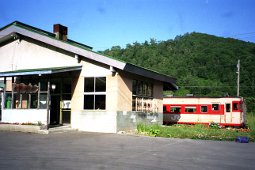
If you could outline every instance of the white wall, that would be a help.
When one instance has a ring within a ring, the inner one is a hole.
[[[117,113],[115,112],[100,111],[94,110],[96,111],[84,111],[80,112],[79,119],[80,117],[79,122],[78,129],[82,131],[96,132],[111,133],[117,133],[117,118],[116,120]]]
[[[53,50],[45,47],[40,46],[36,44],[31,43],[25,40],[18,41],[17,39],[16,41],[10,43],[0,48],[0,70],[1,72],[6,71],[10,71],[24,69],[43,68],[56,67],[69,66],[73,66],[78,65],[78,63],[76,59],[67,55]]]
[[[2,111],[2,122],[13,123],[36,123],[41,122],[42,124],[46,124],[47,120],[47,110],[45,109],[5,109],[3,110]]]

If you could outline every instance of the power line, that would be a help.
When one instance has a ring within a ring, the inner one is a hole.
[[[229,87],[238,87],[236,86],[187,86],[177,85],[181,88],[182,87],[194,87],[207,88],[216,88]],[[255,86],[239,86],[242,87],[255,87]]]

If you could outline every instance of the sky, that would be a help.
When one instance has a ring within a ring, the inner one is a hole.
[[[118,45],[124,48],[128,44],[136,42],[142,43],[146,40],[155,39],[158,41],[162,41],[175,38],[175,37],[186,33],[197,32],[209,34],[222,37],[228,37],[238,39],[255,43],[255,0],[0,0],[0,28],[5,26],[14,21],[19,21],[32,26],[51,32],[53,31],[53,25],[58,23],[68,27],[68,38],[73,40],[93,47],[93,51],[101,51]]]

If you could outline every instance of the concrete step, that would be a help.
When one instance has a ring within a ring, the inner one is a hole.
[[[58,126],[50,127],[48,131],[50,132],[48,133],[61,133],[73,131],[77,131],[77,129],[75,129],[71,128],[71,125],[64,125],[62,126]]]

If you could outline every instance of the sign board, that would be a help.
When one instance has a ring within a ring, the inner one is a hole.
[[[63,100],[62,103],[62,108],[65,109],[71,109],[71,100]]]

